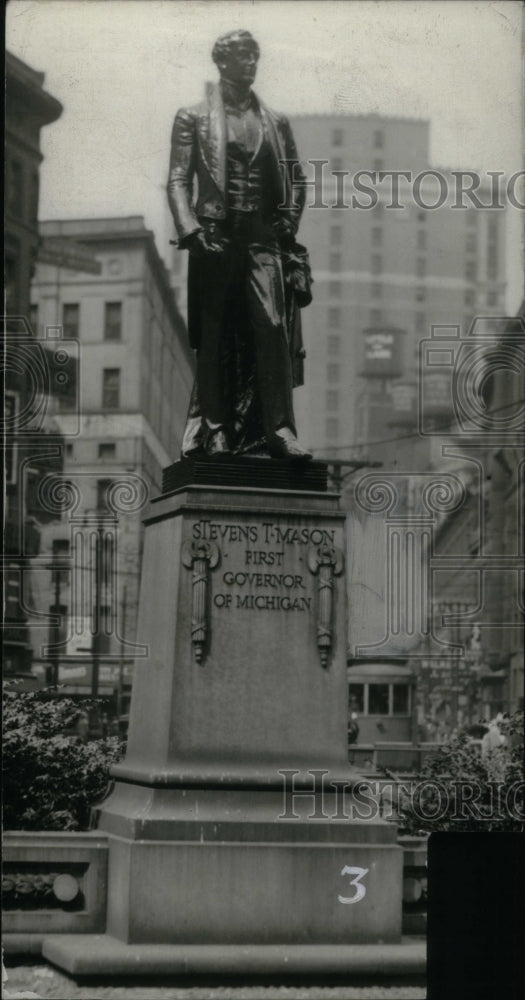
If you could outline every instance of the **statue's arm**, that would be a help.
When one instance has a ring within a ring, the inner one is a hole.
[[[304,208],[306,196],[306,191],[305,184],[306,178],[300,162],[296,145],[291,126],[287,117],[282,115],[282,127],[284,138],[288,171],[291,185],[294,193],[293,199],[294,205],[290,207],[288,214],[297,232]]]
[[[180,247],[192,235],[200,231],[202,227],[200,226],[192,205],[193,181],[196,165],[196,147],[195,122],[191,112],[184,109],[178,111],[174,121],[171,140],[171,151],[169,173],[167,188],[168,198]]]

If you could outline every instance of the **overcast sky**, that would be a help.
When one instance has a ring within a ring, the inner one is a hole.
[[[43,163],[40,217],[51,218],[141,214],[156,232],[162,254],[172,233],[165,192],[171,123],[177,107],[202,98],[204,80],[217,78],[209,53],[217,35],[236,27],[245,27],[257,37],[262,51],[256,87],[267,103],[289,114],[343,110],[356,114],[376,113],[429,119],[431,123],[431,165],[506,171],[509,175],[522,168],[521,0],[495,2],[382,0],[259,0],[255,2],[194,0],[11,0],[7,12],[7,48],[34,68],[46,72],[45,87],[65,105],[61,119],[43,130]],[[507,310],[516,311],[521,295],[519,212],[509,213]]]

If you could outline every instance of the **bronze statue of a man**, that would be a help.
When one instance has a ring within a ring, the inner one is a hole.
[[[302,460],[312,457],[297,442],[292,401],[292,386],[301,384],[303,355],[299,316],[293,285],[282,266],[300,247],[294,241],[305,199],[304,181],[288,119],[264,106],[252,90],[259,56],[258,44],[248,31],[233,31],[218,39],[211,54],[220,71],[220,84],[209,88],[204,102],[178,111],[173,125],[168,194],[180,248],[189,250],[188,291],[188,323],[190,342],[197,353],[197,371],[182,448],[183,456],[202,450],[209,455],[269,452],[273,457]],[[193,201],[193,181],[197,179],[197,197]]]

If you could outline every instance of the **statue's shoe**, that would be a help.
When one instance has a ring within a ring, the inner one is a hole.
[[[292,431],[288,428],[282,428],[271,439],[268,443],[268,448],[272,457],[277,458],[283,458],[295,461],[309,461],[313,456],[301,446]]]
[[[225,432],[221,429],[217,429],[210,436],[205,446],[205,450],[208,457],[212,457],[231,454],[231,449]]]

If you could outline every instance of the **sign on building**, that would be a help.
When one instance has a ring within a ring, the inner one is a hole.
[[[364,341],[364,364],[362,373],[365,377],[392,378],[402,375],[401,338],[403,331],[392,328],[368,328],[363,331]]]

